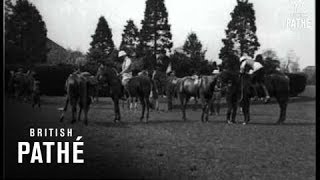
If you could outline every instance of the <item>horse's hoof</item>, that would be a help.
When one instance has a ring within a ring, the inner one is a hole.
[[[234,122],[229,120],[226,122],[229,124],[234,124]]]

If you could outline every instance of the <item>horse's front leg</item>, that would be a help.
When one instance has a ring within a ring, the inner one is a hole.
[[[205,100],[203,96],[201,96],[201,103],[202,109],[201,118],[201,122],[204,122],[204,118],[206,111],[206,104]]]
[[[120,121],[121,117],[120,119],[120,113],[119,102],[119,98],[118,97],[114,97],[112,98],[114,105],[114,110],[115,114],[114,118],[114,122]]]
[[[134,99],[133,101],[134,97],[130,97],[129,100],[129,111],[132,111],[133,109],[133,105]]]
[[[229,124],[233,122],[230,121],[231,112],[232,108],[232,104],[229,99],[228,101],[227,99],[227,114],[226,116],[227,120],[227,124],[228,122]]]
[[[145,98],[146,104],[147,113],[146,116],[146,124],[148,122],[149,118],[149,108],[150,110],[149,104],[150,106],[149,98],[147,97]]]
[[[248,99],[244,99],[242,103],[242,111],[244,116],[244,120],[243,125],[246,125],[250,120],[250,100]]]
[[[62,111],[62,113],[60,117],[60,122],[62,122],[64,118],[64,115],[67,110],[67,109],[69,102],[69,96],[66,97],[65,105]]]
[[[78,114],[78,119],[79,123],[81,121],[81,117],[82,109],[84,109],[80,106]]]
[[[285,121],[286,117],[287,102],[283,102],[279,101],[278,104],[279,102],[280,110],[280,114],[279,118],[277,122],[277,124],[281,124]]]
[[[207,123],[209,119],[209,117],[210,105],[211,101],[209,100],[207,100],[206,103],[206,110],[205,108],[206,112],[205,110],[206,115],[205,119]]]
[[[178,97],[180,101],[181,106],[182,118],[185,122],[186,120],[186,118],[184,106],[185,96],[183,94],[179,93],[178,96]]]
[[[190,98],[189,96],[185,96],[185,100],[183,105],[183,109],[184,121],[186,121],[186,110],[188,102]]]
[[[234,124],[235,122],[235,120],[237,112],[237,105],[238,107],[237,102],[234,102],[232,106],[232,119],[231,120]]]

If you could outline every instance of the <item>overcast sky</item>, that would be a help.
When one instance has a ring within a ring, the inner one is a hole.
[[[123,27],[128,19],[132,19],[137,26],[141,29],[141,20],[143,19],[145,7],[145,0],[30,0],[39,10],[46,24],[49,38],[66,48],[77,49],[87,53],[91,40],[91,36],[94,32],[100,16],[104,16],[108,22],[113,34],[113,40],[118,48],[120,44]],[[288,51],[293,49],[300,58],[300,64],[302,68],[309,65],[315,65],[315,0],[249,0],[253,5],[256,15],[257,35],[261,45],[259,52],[269,48],[275,49],[279,57],[285,57]],[[174,48],[182,46],[188,34],[192,31],[197,34],[207,52],[206,57],[211,60],[219,62],[218,55],[222,45],[221,39],[225,37],[225,30],[228,23],[231,19],[230,13],[232,12],[236,4],[236,0],[164,0],[169,14],[169,21],[173,38]],[[302,19],[306,22],[304,27],[293,27],[296,21],[293,20],[297,13],[304,13]]]

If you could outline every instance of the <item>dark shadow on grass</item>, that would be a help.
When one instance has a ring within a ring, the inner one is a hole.
[[[102,109],[102,110],[115,109],[112,107],[105,106],[101,106],[93,105],[95,106],[91,106],[90,108],[95,109]]]
[[[177,120],[178,119],[174,120],[149,120],[147,124],[160,124],[165,123],[163,124],[168,123],[196,123],[201,121],[199,120],[200,121],[196,120],[188,120],[188,119],[185,121],[184,121],[181,119]]]
[[[89,127],[91,123],[92,124],[103,127],[112,127],[125,128],[129,128],[128,123],[126,122],[116,122],[118,123],[111,122],[102,122],[98,121],[100,122],[89,122]]]
[[[297,97],[291,97],[290,96],[288,104],[292,103],[303,102],[309,102],[314,101],[317,99],[314,97],[299,96]],[[265,105],[278,104],[278,103],[275,98],[272,98],[271,101],[266,104],[264,102],[260,101],[251,101],[250,105]],[[196,104],[198,105],[192,104],[188,104],[187,107],[188,110],[192,110],[194,109],[201,110],[201,104]],[[173,109],[180,109],[181,106],[179,104],[175,104],[174,106],[173,104]],[[221,108],[225,108],[227,107],[226,103],[221,103],[220,106]]]
[[[276,124],[276,122],[250,122],[245,126],[256,125],[271,126],[313,126],[317,125],[315,123],[307,122],[297,122],[293,123],[287,122],[289,123],[284,122],[283,124]]]

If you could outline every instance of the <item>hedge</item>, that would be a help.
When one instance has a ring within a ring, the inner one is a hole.
[[[284,73],[289,77],[290,81],[290,96],[296,96],[304,91],[307,83],[307,77],[305,73]]]

